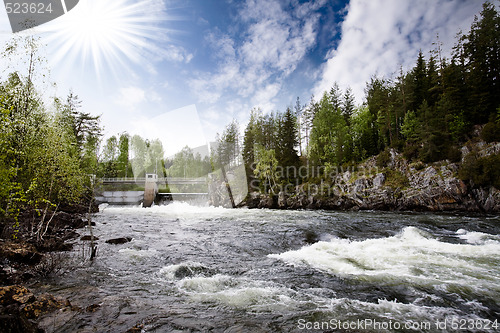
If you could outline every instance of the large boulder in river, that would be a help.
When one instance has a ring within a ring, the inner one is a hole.
[[[121,238],[116,238],[107,240],[104,242],[111,244],[123,244],[131,241],[132,239],[132,237],[119,237]]]

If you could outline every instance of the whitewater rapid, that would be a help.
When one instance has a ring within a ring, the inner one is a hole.
[[[140,324],[143,332],[191,331],[195,332],[319,332],[340,327],[331,325],[372,322],[385,324],[412,325],[410,329],[397,329],[393,326],[364,327],[349,331],[426,332],[446,332],[438,326],[443,322],[448,325],[460,322],[493,323],[500,313],[500,219],[495,216],[469,216],[454,214],[437,214],[362,212],[284,211],[195,207],[181,203],[144,209],[139,207],[106,207],[92,219],[96,222],[94,233],[98,238],[98,256],[92,265],[80,265],[63,276],[39,288],[70,299],[71,303],[84,307],[98,303],[95,313],[86,312],[70,316],[59,314],[46,319],[45,329],[49,332],[61,331],[59,327],[78,332],[96,331],[105,332],[125,331]],[[131,237],[133,241],[120,245],[106,244],[104,240],[115,237]],[[73,260],[77,260],[85,244],[76,242]],[[475,325],[470,331],[492,332]],[[313,323],[326,324],[322,329],[315,327]]]

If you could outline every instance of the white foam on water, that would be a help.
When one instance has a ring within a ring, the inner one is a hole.
[[[191,261],[187,261],[182,263],[163,267],[159,272],[159,277],[175,285],[179,291],[189,296],[190,299],[195,302],[215,302],[230,307],[238,309],[244,309],[251,312],[262,312],[283,311],[301,308],[316,308],[322,304],[325,309],[326,304],[329,300],[313,295],[302,294],[286,287],[278,285],[272,282],[256,280],[242,277],[236,277],[224,274],[217,274],[206,277],[204,273],[196,274],[196,269],[193,269],[194,274],[190,276],[179,279],[174,276],[178,270],[184,267],[193,268],[205,266],[200,263]]]
[[[386,238],[368,239],[361,241],[353,241],[335,238],[328,242],[322,241],[300,249],[279,254],[271,254],[269,257],[278,259],[292,265],[300,266],[305,265],[333,274],[361,279],[392,281],[398,284],[402,280],[409,280],[413,283],[438,286],[442,284],[464,285],[485,292],[495,292],[500,293],[500,270],[496,262],[500,252],[500,242],[490,239],[479,244],[453,244],[439,241],[428,233],[415,227],[406,227],[398,235]]]
[[[177,287],[183,292],[189,295],[193,302],[215,302],[232,308],[254,312],[287,313],[301,311],[319,311],[324,313],[326,317],[339,318],[355,317],[360,318],[377,318],[390,319],[401,322],[420,322],[424,321],[435,322],[443,318],[456,316],[462,318],[477,320],[482,318],[475,315],[465,315],[458,310],[454,308],[402,303],[397,301],[389,301],[381,298],[375,303],[347,298],[328,298],[315,295],[309,289],[296,291],[273,283],[218,274],[210,277],[198,276],[183,279],[177,282]]]
[[[118,214],[121,216],[127,216],[134,217],[140,214],[140,216],[146,218],[150,217],[155,218],[161,217],[171,219],[175,219],[189,222],[190,223],[197,223],[197,221],[205,220],[208,218],[216,218],[235,215],[236,214],[244,214],[246,210],[239,210],[237,211],[221,207],[205,206],[197,206],[182,202],[173,202],[166,205],[161,205],[144,208],[140,206],[107,206],[105,209],[101,210],[101,214],[108,215]]]
[[[390,301],[383,299],[379,299],[377,303],[373,303],[343,298],[345,299],[339,299],[332,303],[331,311],[334,313],[342,313],[347,306],[349,309],[349,314],[359,318],[368,318],[379,317],[385,321],[390,320],[402,323],[424,323],[432,325],[446,318],[459,318],[463,320],[485,320],[475,314],[465,314],[454,308],[434,306],[425,306],[409,303],[403,303],[396,301]],[[436,327],[431,326],[431,331]],[[417,328],[415,331],[419,331]]]
[[[127,248],[123,248],[125,249],[121,249],[117,252],[127,255],[131,258],[139,258],[150,257],[154,256],[158,254],[158,251],[154,249],[147,249]]]
[[[435,322],[447,317],[459,316],[463,318],[476,320],[481,319],[475,315],[465,315],[457,309],[445,307],[421,305],[416,302],[409,304],[381,299],[374,303],[370,302],[347,298],[338,298],[318,295],[316,288],[295,290],[271,281],[255,280],[245,277],[216,274],[211,276],[195,275],[176,280],[175,273],[182,266],[193,267],[205,267],[200,263],[189,261],[180,264],[165,266],[159,272],[160,276],[172,283],[182,293],[188,296],[190,300],[196,303],[214,303],[251,313],[296,313],[300,312],[319,311],[323,313],[325,317],[338,318],[374,318],[389,319],[401,322]],[[476,307],[483,307],[479,302]]]
[[[492,243],[499,242],[500,240],[500,236],[498,235],[493,235],[485,233],[472,231],[468,231],[464,229],[459,229],[456,233],[458,237],[459,238],[464,240],[468,243],[471,244],[475,244],[482,245],[488,243]]]
[[[186,278],[177,282],[178,288],[189,295],[194,302],[216,302],[223,305],[238,309],[244,309],[251,312],[281,312],[306,307],[311,307],[315,308],[326,300],[313,299],[290,289],[270,282],[260,281],[220,274],[209,277],[199,276]]]

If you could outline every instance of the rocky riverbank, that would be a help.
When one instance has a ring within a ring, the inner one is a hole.
[[[487,143],[481,141],[461,147],[461,161],[453,163],[447,160],[430,164],[419,162],[411,163],[394,149],[388,150],[386,164],[382,166],[377,161],[378,157],[372,157],[353,170],[342,171],[313,184],[309,183],[298,185],[287,191],[282,190],[272,194],[264,194],[256,192],[249,193],[243,204],[250,208],[301,209],[358,210],[435,211],[454,211],[495,213],[500,212],[500,190],[493,186],[478,186],[469,181],[464,181],[459,176],[460,170],[472,152],[479,158],[498,155],[500,151],[500,143]]]
[[[27,211],[21,214],[18,219],[19,223],[14,226],[13,221],[6,221],[2,224],[3,228],[2,233],[3,239],[0,239],[0,325],[2,332],[41,332],[36,323],[37,319],[44,314],[55,310],[64,308],[71,309],[71,304],[66,300],[57,299],[47,294],[35,295],[26,286],[39,282],[51,274],[57,274],[62,264],[62,252],[73,249],[72,241],[81,235],[75,231],[89,224],[85,214],[87,209],[83,207],[74,206],[54,213],[48,225],[44,225],[44,237],[38,237],[33,234],[33,226],[37,224],[40,216],[37,212]],[[94,207],[94,211],[99,208]]]

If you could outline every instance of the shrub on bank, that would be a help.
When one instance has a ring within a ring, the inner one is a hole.
[[[496,142],[500,141],[500,123],[491,121],[490,120],[483,128],[480,134],[482,139],[488,143],[492,142]]]
[[[385,176],[386,176],[385,185],[389,186],[394,189],[394,190],[399,188],[400,189],[406,188],[409,184],[409,179],[403,173],[398,170],[391,169],[387,168],[384,172]]]
[[[465,159],[460,168],[458,174],[462,180],[470,182],[472,186],[477,187],[493,186],[500,189],[500,168],[498,167],[500,164],[500,155],[496,154],[484,157],[479,157],[476,153],[472,152],[465,157]]]

